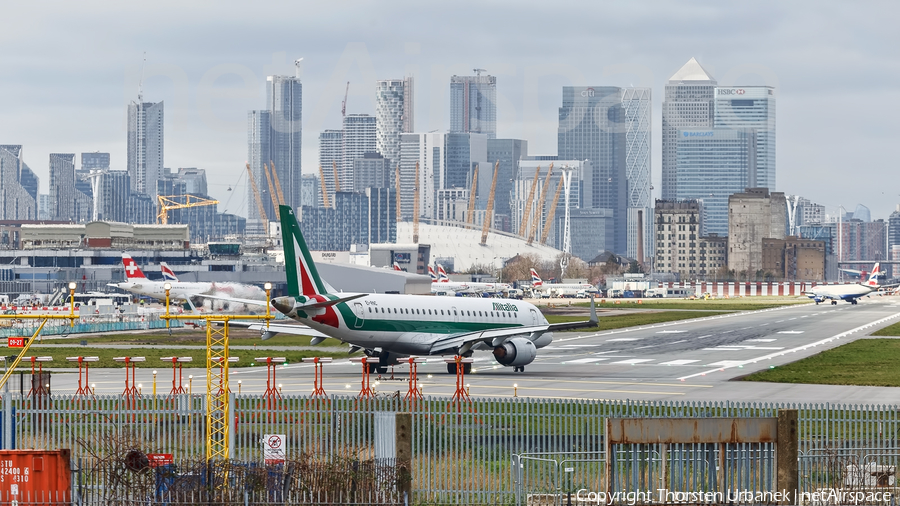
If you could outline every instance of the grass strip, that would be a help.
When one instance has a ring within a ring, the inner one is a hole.
[[[746,376],[742,380],[768,382],[839,385],[874,386],[882,386],[893,387],[900,386],[900,369],[896,366],[900,356],[900,339],[861,339],[847,344],[792,363],[772,368]]]

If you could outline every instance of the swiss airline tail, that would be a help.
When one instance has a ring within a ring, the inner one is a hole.
[[[880,264],[876,263],[870,275],[869,276],[868,280],[865,284],[866,286],[875,287],[879,286],[878,279],[878,274],[880,274]]]
[[[449,282],[449,277],[445,271],[442,265],[438,264],[438,269],[439,281],[442,282]]]
[[[530,270],[532,278],[532,286],[542,286],[543,282],[542,280],[534,268],[531,268]]]
[[[428,272],[431,278],[432,282],[437,282],[438,278],[434,270],[431,266],[428,266]]]
[[[178,278],[172,270],[165,262],[161,262],[160,267],[163,278],[164,281],[168,281],[177,282]]]
[[[122,259],[127,280],[134,280],[138,279],[142,280],[146,280],[147,278],[130,255],[126,254],[122,254]]]

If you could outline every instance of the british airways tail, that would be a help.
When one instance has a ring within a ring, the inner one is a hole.
[[[869,287],[876,287],[880,286],[878,280],[878,276],[880,273],[880,264],[876,263],[871,272],[868,279],[864,284]]]
[[[449,277],[447,273],[445,271],[442,265],[438,264],[438,278],[439,282],[449,282]]]
[[[301,232],[299,225],[290,206],[279,206],[280,220],[281,221],[286,273],[289,295],[296,297],[301,296],[311,297],[317,295],[324,295],[328,293],[327,287],[320,277]]]
[[[165,281],[177,282],[179,281],[172,269],[168,266],[166,262],[160,262],[160,267],[164,282]]]
[[[393,262],[393,270],[398,271],[402,271],[402,269],[400,267],[398,262]]]
[[[544,285],[542,280],[534,268],[531,268],[530,270],[532,278],[532,286],[540,286]]]
[[[137,264],[131,256],[127,254],[123,254],[122,259],[127,280],[146,280],[146,277]]]
[[[428,272],[430,276],[433,283],[438,281],[438,278],[434,270],[431,266],[428,266]]]

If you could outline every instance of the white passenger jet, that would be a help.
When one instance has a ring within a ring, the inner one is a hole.
[[[206,295],[239,296],[248,299],[242,303],[249,303],[253,299],[257,305],[265,305],[265,292],[256,286],[237,283],[190,282],[179,281],[176,275],[165,263],[160,263],[164,281],[155,281],[148,279],[131,256],[123,253],[122,259],[125,269],[126,281],[121,283],[111,283],[107,285],[138,294],[162,300],[166,298],[165,284],[170,283],[169,295],[171,300],[189,302],[191,297]]]
[[[309,327],[290,330],[288,325],[278,325],[278,332],[311,335],[310,331],[329,336],[351,345],[351,351],[363,349],[368,356],[379,360],[369,365],[372,370],[382,372],[400,358],[413,355],[456,355],[469,356],[476,350],[491,351],[497,362],[520,372],[535,359],[538,349],[551,344],[553,331],[597,326],[598,319],[592,302],[590,321],[550,324],[535,306],[518,300],[470,298],[452,298],[397,294],[338,293],[320,278],[293,212],[289,206],[279,206],[284,245],[287,281],[289,295],[273,299],[272,304],[277,310]],[[448,364],[448,372],[456,373],[456,364]],[[465,364],[466,371],[472,364]]]
[[[544,283],[534,268],[530,269],[532,280],[532,291],[539,292],[547,294],[551,296],[561,296],[565,294],[576,295],[580,290],[588,294],[598,293],[597,288],[593,285],[585,283]]]
[[[867,296],[884,286],[879,284],[878,277],[880,273],[880,265],[876,263],[868,279],[865,283],[846,284],[838,285],[820,285],[804,293],[818,304],[830,299],[832,305],[836,305],[839,300],[843,300],[855,305],[860,297]]]

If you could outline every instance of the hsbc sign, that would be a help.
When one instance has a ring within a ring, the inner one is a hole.
[[[745,95],[745,89],[735,88],[726,88],[724,89],[720,88],[716,90],[718,95]]]

